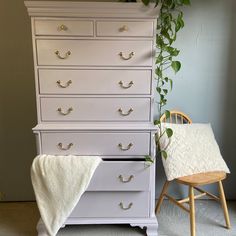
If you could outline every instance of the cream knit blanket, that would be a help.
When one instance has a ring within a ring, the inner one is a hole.
[[[93,175],[97,167],[101,161],[101,157],[91,156],[71,156],[73,155],[65,156],[39,155],[34,159],[31,170],[31,177],[37,203],[43,223],[44,223],[47,231],[41,235],[47,235],[54,236],[65,222],[78,202],[81,196],[86,190]]]

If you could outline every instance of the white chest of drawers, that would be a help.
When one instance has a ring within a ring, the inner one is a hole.
[[[150,155],[155,158],[155,128],[153,124],[154,82],[155,29],[159,8],[147,7],[140,3],[103,3],[26,1],[25,4],[31,17],[35,73],[38,125],[33,129],[37,138],[38,154],[66,155],[70,154],[87,156],[100,155],[104,160],[95,173],[87,190],[67,220],[64,224],[129,224],[134,226],[147,227],[147,236],[157,236],[157,221],[154,213],[155,201],[155,164],[148,166],[144,163],[144,155]]]

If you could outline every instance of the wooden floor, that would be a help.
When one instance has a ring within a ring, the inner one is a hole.
[[[0,236],[36,236],[35,226],[39,217],[36,204],[31,202],[26,202],[22,203],[0,203]],[[236,236],[236,202],[229,202],[229,211],[232,225],[232,229],[228,230],[224,228],[224,218],[220,207],[216,202],[212,201],[203,200],[201,201],[197,201],[196,207],[197,221],[197,236]],[[164,201],[159,217],[158,215],[159,224],[159,228],[158,230],[159,236],[189,236],[189,224],[188,215],[186,213],[167,201]],[[88,226],[68,226],[61,230],[60,231],[57,236],[141,236],[145,236],[145,231],[138,228],[133,228],[126,225],[90,225]]]

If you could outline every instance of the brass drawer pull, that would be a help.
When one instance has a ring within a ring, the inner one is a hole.
[[[67,31],[68,29],[69,28],[65,25],[63,24],[59,26],[58,27],[58,31]]]
[[[118,112],[123,116],[127,116],[131,114],[132,111],[133,113],[133,109],[131,108],[126,112],[128,113],[124,113],[121,107],[120,109],[119,107]]]
[[[129,143],[127,147],[125,149],[121,143],[119,143],[118,146],[122,151],[126,151],[130,149],[133,145],[132,143]]]
[[[129,88],[134,84],[133,81],[131,81],[128,83],[129,84],[125,86],[123,81],[120,81],[119,83],[120,87],[125,88],[123,89],[128,89]]]
[[[57,51],[59,50],[55,51],[55,53],[59,59],[67,59],[71,54],[70,50],[69,52],[68,50],[65,54],[65,56],[61,56],[59,51]]]
[[[129,53],[129,55],[127,57],[123,55],[123,52],[120,52],[119,55],[123,60],[129,60],[136,54],[133,52]]]
[[[119,204],[119,205],[121,208],[121,209],[125,210],[129,210],[133,205],[132,201],[131,203],[128,203],[130,204],[126,207],[124,207],[124,205],[121,201]]]
[[[69,87],[72,82],[71,80],[67,81],[65,84],[61,84],[63,83],[59,80],[55,83],[57,83],[59,87],[64,88],[65,88]]]
[[[68,147],[63,147],[63,144],[62,143],[58,143],[58,145],[57,145],[60,150],[69,150],[73,145],[73,143],[70,143],[66,146]]]
[[[129,29],[127,25],[124,25],[118,29],[120,30],[118,31],[123,32],[127,32]]]
[[[65,116],[66,115],[70,114],[73,110],[73,108],[71,107],[69,108],[67,108],[69,109],[65,112],[62,111],[62,108],[58,108],[57,110],[60,114]]]
[[[126,181],[122,175],[119,175],[119,178],[122,183],[127,183],[131,181],[134,177],[133,175],[130,175],[128,179],[127,177]]]

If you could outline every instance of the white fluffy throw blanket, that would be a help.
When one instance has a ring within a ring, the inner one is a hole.
[[[100,157],[93,156],[87,157],[79,156],[71,156],[73,155],[65,156],[39,155],[34,159],[31,170],[31,177],[37,203],[43,223],[44,223],[47,231],[47,235],[54,236],[65,222],[78,202],[81,196],[86,190],[93,175],[97,167],[101,161]]]

